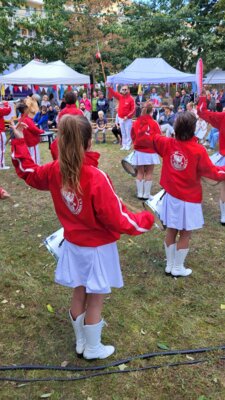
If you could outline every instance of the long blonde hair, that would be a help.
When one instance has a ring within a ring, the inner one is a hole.
[[[59,153],[59,162],[62,179],[62,184],[63,188],[67,190],[69,189],[75,191],[81,192],[80,183],[80,174],[83,161],[84,153],[87,149],[92,136],[92,128],[89,122],[85,117],[78,115],[77,116],[67,114],[69,115],[64,115],[60,121],[58,129],[59,129],[59,139],[58,143]]]

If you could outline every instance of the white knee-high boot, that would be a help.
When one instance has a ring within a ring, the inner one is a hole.
[[[176,276],[182,276],[184,277],[190,275],[192,272],[192,270],[188,268],[185,268],[184,263],[186,257],[189,251],[189,249],[183,249],[177,250],[177,247],[175,250],[175,254],[174,265],[171,271],[171,275]]]
[[[81,355],[83,353],[85,346],[85,342],[86,342],[85,338],[84,329],[84,323],[85,313],[82,314],[77,317],[76,320],[73,320],[70,310],[69,311],[69,315],[73,329],[75,334],[76,342],[76,351],[78,355]]]
[[[144,189],[143,198],[147,200],[150,199],[150,200],[152,199],[151,192],[152,185],[152,181],[144,181]]]
[[[224,225],[225,225],[225,202],[222,202],[222,200],[220,200],[220,204],[221,218],[221,224]]]
[[[139,181],[141,180],[136,179],[137,196],[140,200],[141,199],[143,198],[144,186],[144,180]]]
[[[165,272],[169,274],[174,266],[175,256],[176,245],[175,243],[169,246],[168,247],[164,241],[164,245],[166,254],[167,263],[166,264]]]
[[[105,324],[105,323],[102,319],[99,323],[91,325],[84,325],[84,330],[86,342],[85,347],[83,354],[84,359],[104,359],[108,357],[114,353],[115,349],[113,346],[109,345],[106,346],[101,343],[101,335],[102,329]]]

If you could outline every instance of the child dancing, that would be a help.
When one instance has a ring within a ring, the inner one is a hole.
[[[151,197],[152,180],[154,165],[160,164],[159,156],[150,146],[151,139],[157,134],[162,134],[158,124],[151,116],[152,110],[153,110],[151,102],[146,102],[142,109],[142,114],[133,124],[131,132],[131,137],[133,142],[133,146],[135,151],[132,163],[136,166],[137,170],[136,184],[137,190],[137,197],[140,199],[150,199]]]
[[[143,211],[136,214],[129,212],[114,191],[109,177],[103,172],[97,168],[99,154],[91,151],[92,129],[88,120],[82,116],[64,115],[59,124],[59,138],[58,142],[59,154],[59,160],[40,166],[36,165],[31,159],[23,138],[22,129],[13,128],[17,139],[12,140],[12,160],[18,176],[25,180],[27,184],[40,190],[50,190],[57,215],[64,229],[64,240],[62,252],[55,273],[55,281],[60,284],[74,289],[69,314],[76,338],[76,351],[87,359],[103,359],[114,353],[115,347],[101,344],[101,333],[104,323],[101,316],[105,294],[110,293],[112,287],[122,288],[123,282],[116,242],[122,233],[133,235],[139,235],[150,230],[155,219],[149,212]]]
[[[198,229],[202,228],[204,222],[201,203],[202,199],[202,191],[201,178],[202,176],[219,181],[225,180],[225,167],[217,167],[210,160],[206,150],[202,145],[197,143],[197,139],[194,135],[196,127],[196,116],[188,111],[178,114],[174,127],[175,133],[175,138],[168,138],[157,135],[152,141],[153,146],[163,159],[163,163],[160,182],[161,186],[165,189],[166,193],[163,198],[160,216],[163,223],[167,228],[165,242],[165,249],[167,261],[165,272],[169,273],[173,276],[187,276],[191,274],[192,270],[184,267],[184,262],[189,250],[189,243],[192,230]],[[176,243],[176,241],[179,232],[179,237]]]

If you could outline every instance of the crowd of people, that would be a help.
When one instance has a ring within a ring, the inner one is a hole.
[[[55,273],[55,282],[73,289],[73,293],[69,315],[75,335],[77,353],[87,359],[104,359],[115,352],[114,346],[101,344],[101,334],[104,323],[102,316],[104,296],[111,291],[111,287],[123,287],[123,281],[116,243],[122,233],[138,235],[148,232],[153,227],[154,217],[149,211],[131,213],[115,192],[108,176],[98,168],[99,153],[92,150],[92,129],[91,120],[95,122],[95,143],[106,142],[107,113],[111,99],[115,98],[118,102],[116,119],[113,128],[117,144],[121,144],[121,150],[129,151],[133,146],[134,152],[133,164],[137,167],[136,185],[138,199],[151,199],[151,191],[154,166],[160,163],[159,155],[162,160],[160,183],[164,191],[161,201],[160,218],[166,229],[164,245],[166,254],[165,273],[174,276],[188,277],[193,271],[184,265],[189,249],[190,239],[192,231],[203,227],[204,221],[202,210],[202,176],[221,182],[221,223],[225,225],[225,114],[222,110],[211,110],[210,102],[215,95],[214,90],[210,95],[203,90],[196,107],[189,94],[184,89],[176,94],[171,105],[164,103],[154,87],[148,101],[141,91],[135,101],[127,85],[121,86],[120,91],[116,91],[106,84],[109,96],[107,100],[103,93],[94,93],[91,102],[85,92],[80,99],[77,93],[68,92],[60,106],[52,103],[47,97],[43,98],[35,113],[35,96],[29,101],[21,102],[18,107],[18,124],[11,123],[11,128],[14,135],[11,140],[12,154],[12,161],[17,174],[29,185],[37,189],[50,191],[58,218],[64,229],[64,240],[61,253]],[[41,166],[38,156],[38,145],[40,134],[53,125],[58,128],[58,136],[51,146],[53,162]],[[205,136],[207,128],[206,122],[218,130],[219,150],[217,159],[210,160],[207,150],[200,142]],[[8,105],[4,104],[0,121],[4,125],[3,116],[10,112]],[[8,198],[8,194],[4,189],[0,189],[0,198]],[[137,119],[132,121],[136,112]],[[4,126],[0,125],[2,133]]]

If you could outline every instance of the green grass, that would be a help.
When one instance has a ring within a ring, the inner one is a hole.
[[[164,275],[165,259],[163,244],[164,234],[154,228],[150,233],[137,237],[122,236],[118,244],[125,286],[122,290],[115,290],[105,299],[104,316],[109,326],[103,330],[103,342],[116,345],[117,351],[107,362],[118,360],[129,356],[161,350],[156,346],[160,343],[166,344],[170,349],[184,349],[225,344],[224,326],[225,312],[219,306],[225,304],[224,257],[225,229],[219,223],[219,209],[218,204],[219,186],[212,187],[208,182],[204,182],[204,200],[203,207],[205,219],[205,227],[193,234],[187,265],[193,269],[193,275],[185,279],[173,279]],[[73,332],[67,315],[70,302],[71,291],[54,283],[54,260],[42,244],[42,240],[59,227],[49,193],[36,191],[27,187],[12,169],[0,172],[0,184],[11,193],[13,201],[0,201],[0,269],[1,273],[0,286],[1,325],[0,342],[0,355],[1,365],[18,364],[38,364],[59,365],[65,360],[71,365],[85,366],[87,362],[76,358],[73,343]],[[39,399],[42,394],[51,393],[50,400],[67,399],[144,400],[149,399],[198,400],[212,400],[225,399],[225,363],[217,359],[224,353],[215,351],[207,355],[194,355],[193,359],[210,358],[208,363],[196,366],[185,366],[105,376],[74,382],[51,382],[28,384],[23,386],[13,383],[1,382],[0,399]],[[100,167],[110,174],[117,192],[126,202],[141,210],[142,206],[135,197],[135,181],[122,170],[120,162],[124,153],[119,152],[118,146],[112,145],[110,140],[108,144],[95,147],[102,153]],[[140,367],[156,364],[179,361],[189,361],[186,356],[163,357],[146,361],[135,360],[129,367]],[[77,376],[70,373],[46,372],[1,372],[0,376],[38,377],[55,376]],[[46,142],[40,145],[42,161],[46,162],[51,159]],[[154,194],[160,189],[159,182],[160,167],[156,167],[154,179]],[[48,313],[47,304],[51,304],[55,313]],[[91,365],[102,365],[103,361],[91,362]],[[10,163],[8,150],[6,160]]]

